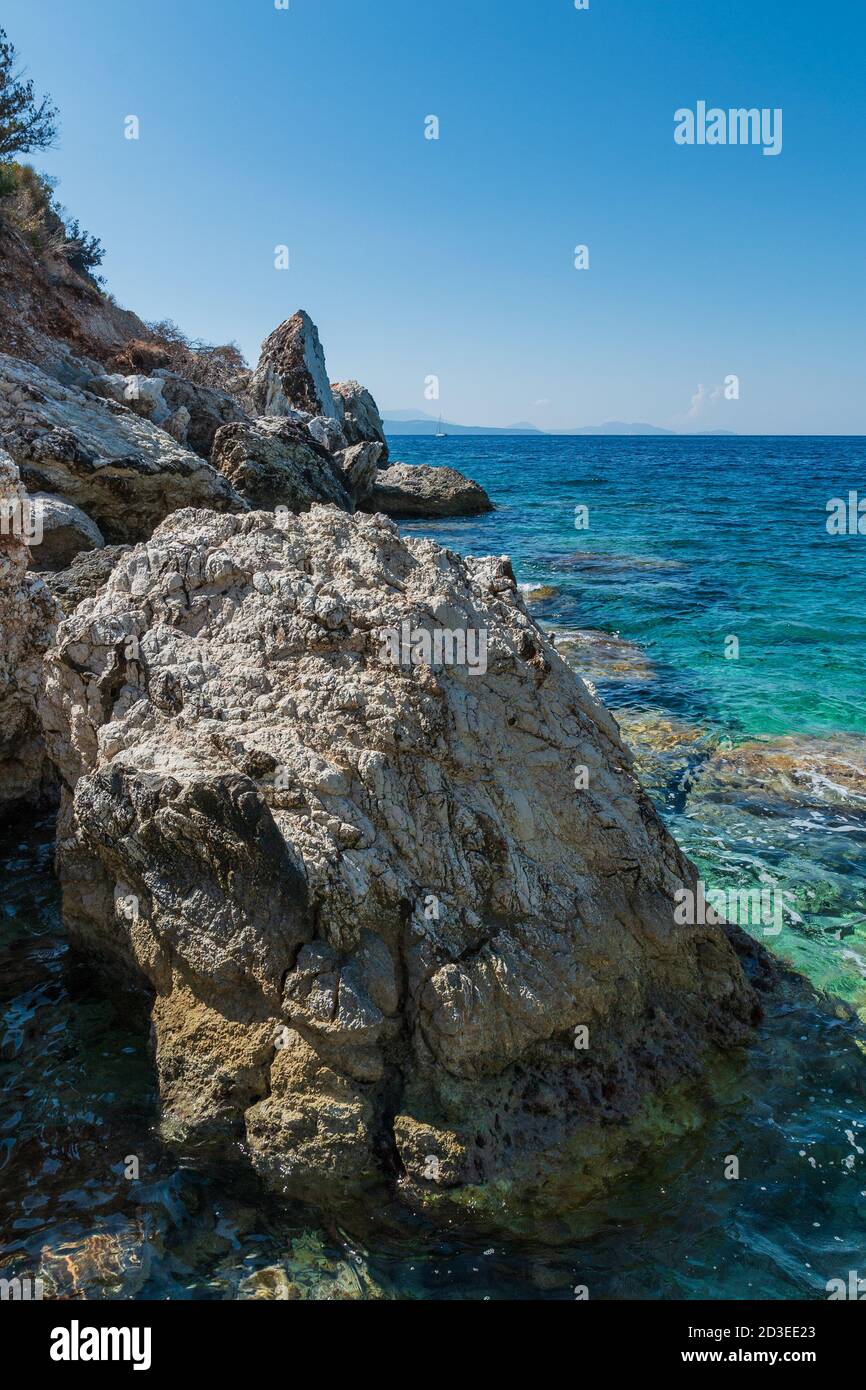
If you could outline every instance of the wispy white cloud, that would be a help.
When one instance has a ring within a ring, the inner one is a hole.
[[[722,384],[708,389],[704,384],[699,384],[691,399],[690,405],[684,417],[687,420],[696,420],[702,416],[708,406],[716,403],[723,398],[724,388]]]

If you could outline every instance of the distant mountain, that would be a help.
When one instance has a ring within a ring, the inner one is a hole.
[[[647,436],[690,437],[679,432],[644,423],[611,421],[598,425],[544,431],[529,422],[522,422],[506,427],[470,426],[442,420],[441,428],[447,435],[511,435],[518,434],[580,436]],[[435,435],[439,423],[438,417],[419,411],[384,411],[382,416],[387,435]],[[714,430],[690,433],[691,437],[735,435],[733,431]]]
[[[649,424],[612,421],[595,426],[587,426],[557,431],[557,433],[579,435],[672,435],[676,432]]]
[[[439,423],[438,418],[421,411],[389,411],[382,414],[386,434],[397,435],[428,435],[435,434]],[[537,427],[527,422],[523,422],[505,427],[468,426],[442,420],[441,429],[448,435],[492,435],[537,434],[543,433]]]

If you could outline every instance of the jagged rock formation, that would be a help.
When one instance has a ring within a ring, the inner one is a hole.
[[[536,1177],[576,1142],[590,1154],[651,1096],[699,1068],[708,1051],[747,1039],[756,1001],[721,928],[675,925],[674,892],[697,877],[639,788],[615,723],[528,617],[507,560],[464,560],[428,541],[402,541],[390,521],[318,507],[298,518],[180,511],[117,563],[104,589],[63,622],[49,658],[42,718],[64,788],[59,857],[67,922],[80,943],[117,962],[152,991],[158,1073],[166,1128],[201,1141],[243,1140],[256,1167],[279,1192],[302,1192],[394,1175],[408,1201],[475,1184]]]
[[[384,452],[382,444],[377,443],[361,443],[349,447],[335,454],[335,462],[356,504],[365,502],[372,493]]]
[[[37,511],[39,536],[30,543],[35,567],[41,571],[59,571],[68,567],[80,552],[104,547],[103,537],[95,523],[78,508],[58,497],[43,493],[35,493],[31,500],[33,506]]]
[[[297,512],[307,511],[313,503],[330,503],[347,510],[352,510],[349,481],[344,479],[328,452],[314,441],[302,426],[285,417],[273,416],[225,426],[218,431],[212,453],[212,462],[236,491],[254,507],[271,510],[280,505]]]
[[[475,515],[493,510],[493,505],[486,491],[479,485],[452,468],[396,463],[385,469],[380,469],[371,491],[363,505],[366,511],[380,511],[394,518],[422,518]]]
[[[378,443],[382,445],[382,465],[387,462],[389,455],[383,422],[375,401],[370,392],[355,380],[343,383],[332,383],[331,388],[335,401],[342,400],[343,404],[342,427],[349,444]]]
[[[159,428],[121,405],[60,384],[31,364],[0,354],[0,444],[12,455],[30,492],[51,492],[74,504],[95,522],[108,542],[121,542],[146,538],[161,519],[179,507],[197,505],[219,510],[246,510],[246,505],[222,475]]]
[[[258,415],[290,415],[294,411],[303,411],[314,417],[320,416],[340,421],[342,400],[337,405],[332,394],[325,365],[325,358],[316,326],[305,311],[299,311],[276,328],[263,343],[259,360],[248,387],[248,393]]]
[[[31,553],[21,537],[28,529],[21,510],[29,502],[14,461],[0,449],[0,815],[4,815],[22,803],[37,804],[45,797],[52,781],[36,710],[43,655],[47,649],[57,614],[53,600],[41,579],[28,571]]]

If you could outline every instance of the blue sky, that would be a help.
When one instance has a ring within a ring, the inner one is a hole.
[[[858,0],[596,0],[583,12],[563,0],[297,0],[284,12],[270,0],[3,0],[2,22],[39,88],[49,89],[62,114],[61,142],[33,162],[60,179],[60,200],[108,247],[104,270],[115,297],[147,318],[171,317],[191,334],[213,340],[235,339],[253,360],[263,337],[295,308],[306,307],[320,327],[332,379],[358,376],[386,409],[415,408],[469,423],[533,422],[550,430],[620,418],[677,428],[779,433],[866,433],[864,266],[866,106],[862,82],[866,13]],[[679,147],[673,141],[675,110],[711,105],[783,108],[784,145],[776,159],[753,147]],[[740,379],[739,401],[712,399],[729,374]],[[141,119],[141,140],[125,140],[122,122],[132,113]],[[424,381],[435,373],[442,383],[439,403],[424,400]],[[441,124],[439,141],[424,140],[424,120],[435,113]],[[574,270],[575,245],[590,246],[590,270]],[[274,269],[274,246],[290,247],[291,269]]]

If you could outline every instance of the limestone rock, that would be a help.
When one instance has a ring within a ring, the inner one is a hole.
[[[277,506],[285,506],[294,511],[307,511],[314,502],[330,503],[350,511],[352,502],[347,483],[327,451],[313,440],[305,429],[289,418],[274,416],[224,426],[217,433],[212,453],[212,462],[236,491],[254,507],[272,510]]]
[[[304,411],[314,417],[321,416],[339,421],[342,417],[342,399],[335,403],[328,380],[324,354],[317,330],[306,311],[299,311],[273,331],[262,345],[261,354],[248,388],[255,410],[261,415],[285,415],[294,410]]]
[[[158,369],[149,376],[139,375],[103,374],[87,382],[88,391],[121,404],[170,433],[179,442],[185,444],[201,457],[209,458],[217,430],[225,424],[246,420],[246,414],[229,394],[215,388],[191,382],[182,376],[167,369]]]
[[[179,443],[183,445],[187,445],[192,418],[189,411],[186,407],[182,406],[161,423],[161,428]]]
[[[343,401],[343,430],[349,444],[378,443],[382,445],[382,465],[387,462],[389,454],[382,418],[375,401],[370,392],[356,381],[332,383],[331,388],[335,401],[339,399]]]
[[[26,510],[30,505],[17,468],[9,455],[0,449],[0,816],[7,813],[20,803],[38,804],[46,796],[52,781],[36,711],[44,652],[47,648],[57,614],[53,600],[39,576],[28,572],[31,554],[23,539],[29,529]]]
[[[46,493],[36,493],[31,499],[32,506],[36,509],[40,539],[32,544],[34,568],[40,571],[58,571],[67,568],[80,552],[103,548],[104,541],[98,527],[84,512],[63,499]]]
[[[86,598],[93,597],[104,585],[121,557],[129,551],[130,546],[106,546],[100,549],[80,552],[67,568],[54,572],[46,572],[41,575],[55,601],[64,613],[70,613]],[[39,563],[37,555],[34,563]]]
[[[345,449],[348,442],[339,421],[323,416],[316,416],[306,421],[306,428],[315,441],[330,453],[334,454]]]
[[[138,415],[162,426],[171,413],[163,397],[163,383],[159,378],[140,374],[101,373],[84,382],[84,388],[90,393],[125,406]]]
[[[385,469],[380,469],[374,486],[364,506],[367,511],[380,511],[394,518],[412,518],[477,515],[493,510],[493,505],[484,489],[452,468],[396,463]]]
[[[363,443],[353,445],[335,454],[335,462],[351,494],[357,503],[365,502],[372,493],[384,452],[382,444],[377,443]]]
[[[239,1138],[260,1174],[281,1194],[338,1189],[398,1174],[403,1196],[521,1179],[526,1164],[553,1164],[575,1141],[619,1134],[644,1101],[698,1070],[707,1055],[749,1039],[756,1000],[722,928],[675,921],[675,892],[697,880],[637,783],[614,720],[546,640],[527,613],[506,559],[465,560],[429,541],[403,540],[387,519],[316,506],[305,516],[226,515],[184,509],[121,559],[103,589],[62,623],[48,659],[43,721],[64,788],[59,857],[66,919],[78,942],[114,960],[152,990],[157,1063],[166,1132],[216,1144]]]
[[[191,418],[190,411],[183,406],[173,412],[164,396],[164,382],[159,377],[140,374],[102,373],[84,382],[84,389],[92,394],[126,407],[134,413],[158,426],[183,446],[187,444]]]
[[[219,510],[243,510],[247,507],[223,476],[190,450],[176,443],[164,431],[115,401],[98,399],[90,393],[64,387],[32,365],[0,354],[0,443],[15,459],[29,492],[53,492],[80,508],[97,524],[105,539],[112,543],[144,539],[163,518],[178,507],[196,505]]]
[[[153,375],[163,383],[163,397],[171,417],[177,417],[180,411],[188,414],[185,443],[202,458],[210,458],[217,431],[226,424],[246,421],[247,416],[230,394],[215,388],[190,382],[182,376],[167,370],[158,370]]]

